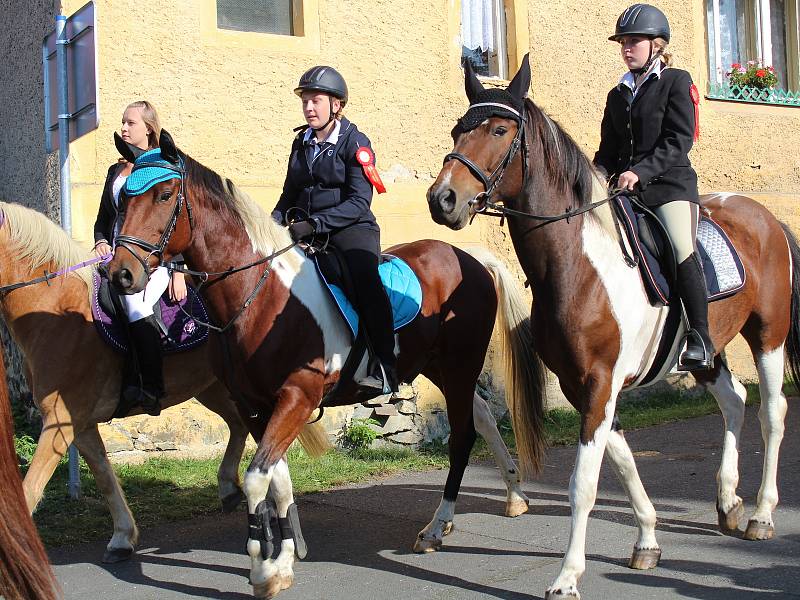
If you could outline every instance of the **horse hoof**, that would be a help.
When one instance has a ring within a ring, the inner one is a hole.
[[[528,502],[522,499],[517,499],[513,501],[507,502],[505,512],[505,516],[513,518],[521,515],[529,511],[529,506]]]
[[[255,598],[262,600],[270,599],[274,597],[283,590],[289,588],[293,582],[293,576],[286,576],[284,577],[276,576],[263,583],[253,585],[253,594]]]
[[[738,525],[744,515],[744,509],[742,501],[740,499],[727,513],[721,510],[721,508],[717,504],[718,522],[720,531],[725,535],[738,536],[739,532]]]
[[[657,548],[653,549],[643,548],[645,549],[636,549],[635,547],[629,562],[629,568],[639,570],[645,570],[654,568],[658,565],[661,555],[661,549]]]
[[[413,547],[413,552],[418,553],[430,553],[438,551],[442,548],[442,539],[427,539],[420,537],[418,537]]]
[[[764,540],[768,540],[774,537],[774,528],[772,524],[762,523],[752,518],[748,523],[747,527],[743,536],[744,539],[753,541]]]
[[[548,589],[545,594],[545,600],[554,600],[567,599],[580,600],[580,595],[577,589],[570,590],[566,591],[558,589],[559,590]]]
[[[133,548],[107,548],[103,556],[102,562],[105,564],[112,564],[126,561],[130,559],[134,552]]]
[[[245,495],[241,489],[237,487],[237,490],[227,495],[221,499],[222,509],[224,513],[230,513],[234,512],[245,499]]]

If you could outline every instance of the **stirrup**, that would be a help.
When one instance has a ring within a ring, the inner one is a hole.
[[[715,353],[712,346],[705,341],[700,333],[696,330],[690,329],[687,334],[687,346],[681,355],[676,369],[680,372],[687,372],[699,370],[711,370],[714,366],[714,357]],[[702,350],[703,358],[699,358],[695,355],[688,357],[686,356],[693,350]],[[690,347],[692,337],[699,343],[694,349]]]
[[[379,363],[380,375],[376,374],[370,374],[356,382],[359,387],[367,389],[371,392],[373,391],[378,395],[394,394],[396,390],[392,389],[387,373],[382,364]]]

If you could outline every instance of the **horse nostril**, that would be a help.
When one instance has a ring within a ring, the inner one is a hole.
[[[117,277],[118,283],[121,287],[125,289],[129,289],[133,284],[133,277],[130,271],[126,268],[122,268],[119,272]]]
[[[440,191],[437,195],[437,201],[442,212],[446,214],[453,212],[456,204],[456,195],[452,188],[447,188]]]

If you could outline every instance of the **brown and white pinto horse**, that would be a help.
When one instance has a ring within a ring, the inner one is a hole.
[[[123,358],[102,340],[93,325],[90,301],[91,275],[87,268],[49,281],[0,293],[0,313],[24,356],[27,379],[44,425],[23,485],[29,511],[34,511],[55,469],[67,448],[74,441],[90,468],[111,510],[114,530],[103,558],[104,562],[118,562],[130,557],[138,538],[138,529],[107,455],[96,424],[110,420],[117,406]],[[55,272],[86,260],[89,253],[43,214],[16,204],[0,202],[0,286],[29,281],[42,275],[43,271]],[[201,403],[224,419],[230,430],[230,436],[218,473],[219,495],[225,510],[233,510],[242,499],[238,470],[248,433],[225,388],[213,375],[209,358],[209,344],[165,358],[165,370],[167,394],[164,407],[196,397]],[[322,451],[330,447],[323,432],[311,426],[302,439],[309,448]]]
[[[547,598],[579,597],[577,582],[585,568],[584,547],[588,516],[595,502],[599,471],[605,451],[631,499],[639,530],[630,565],[635,568],[655,567],[661,554],[655,536],[656,513],[640,481],[632,454],[620,429],[613,424],[618,393],[649,368],[662,329],[666,308],[650,306],[637,269],[626,266],[608,203],[587,212],[560,221],[506,214],[513,245],[533,291],[532,328],[537,355],[558,376],[562,390],[581,415],[581,435],[569,492],[572,514],[571,536],[560,572],[546,593]],[[758,371],[761,400],[759,415],[765,445],[763,475],[756,508],[743,535],[748,539],[768,539],[774,534],[772,513],[778,501],[776,473],[787,403],[782,391],[785,352],[796,380],[799,366],[800,251],[790,231],[759,203],[739,195],[715,194],[702,197],[702,210],[724,228],[740,253],[747,272],[746,287],[736,295],[710,304],[710,324],[715,348],[720,351],[740,332],[752,350]],[[506,208],[545,217],[579,209],[608,196],[590,163],[571,138],[531,101],[525,98],[521,120],[491,116],[469,131],[453,129],[454,150],[427,194],[433,220],[459,230],[485,205],[485,188],[493,187],[492,204],[502,202]],[[744,510],[738,492],[738,442],[745,411],[745,389],[731,373],[721,355],[716,357],[712,371],[694,372],[695,379],[714,393],[725,420],[722,460],[718,475],[717,503],[720,526],[725,533],[734,533]],[[508,89],[521,104],[531,84],[527,60]],[[471,169],[481,169],[485,178],[505,161],[514,138],[521,138],[520,150],[507,159],[501,181],[484,183]],[[465,86],[471,105],[484,88],[468,71]]]
[[[250,577],[256,597],[269,598],[292,584],[295,549],[303,545],[298,536],[291,479],[284,455],[295,437],[336,381],[351,344],[349,329],[323,286],[312,262],[296,247],[263,264],[227,277],[212,277],[202,291],[217,325],[233,322],[225,333],[230,350],[231,373],[226,373],[222,355],[216,362],[218,375],[234,385],[258,415],[253,419],[240,407],[259,446],[243,482],[249,506],[250,534],[247,550],[252,562]],[[500,440],[493,419],[475,390],[495,321],[499,301],[503,335],[510,344],[503,353],[509,365],[505,379],[509,406],[541,398],[531,392],[537,386],[528,336],[528,306],[507,270],[486,252],[472,255],[442,242],[427,240],[396,246],[389,251],[407,262],[419,277],[424,292],[421,313],[397,333],[398,375],[406,382],[423,373],[444,392],[450,426],[450,469],[442,501],[431,522],[419,534],[416,551],[436,550],[452,525],[454,503],[477,431]],[[166,259],[180,252],[192,269],[213,273],[248,264],[292,245],[288,233],[233,184],[177,150],[166,132],[160,139],[160,153],[182,177],[160,182],[138,196],[126,199],[126,218],[120,234],[108,273],[124,292],[133,293],[145,287],[149,272],[161,255]],[[497,458],[509,489],[510,513],[528,509],[518,485],[518,472],[503,446]],[[278,558],[273,560],[267,516],[262,513],[268,490],[276,502],[282,537]],[[541,460],[542,444],[534,443],[527,451],[537,465]],[[535,432],[532,440],[540,440],[541,418],[526,424]],[[527,414],[542,416],[542,405],[527,408]],[[366,372],[364,360],[355,378]],[[351,397],[344,397],[342,404],[356,401]],[[499,445],[489,440],[497,455]],[[253,303],[242,311],[249,297]]]
[[[2,347],[0,343],[0,491],[0,558],[0,597],[10,600],[55,600],[57,596],[57,584],[44,548],[28,511],[20,477],[13,440],[13,426],[6,382],[6,375]]]

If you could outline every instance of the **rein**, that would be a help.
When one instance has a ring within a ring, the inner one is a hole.
[[[52,273],[45,270],[44,275],[28,281],[0,286],[0,293],[4,294],[14,290],[30,286],[45,282],[49,285],[50,280],[59,277],[100,262],[108,262],[114,256],[111,254],[107,254],[102,256],[93,258]]]

